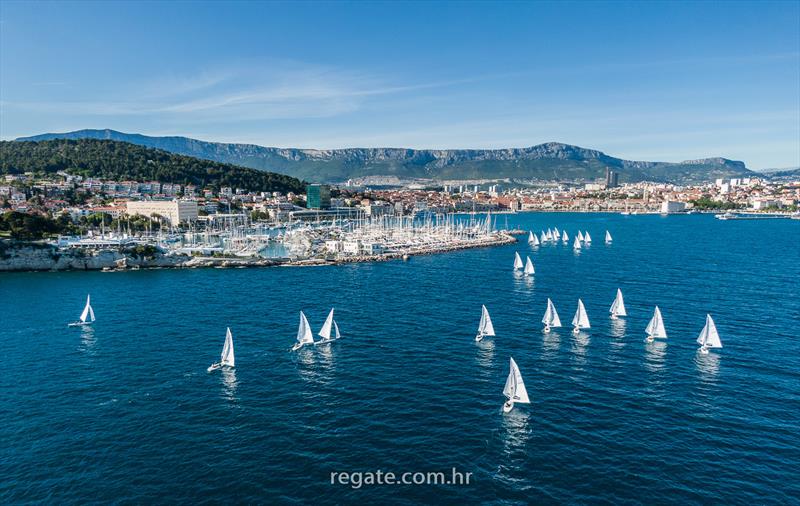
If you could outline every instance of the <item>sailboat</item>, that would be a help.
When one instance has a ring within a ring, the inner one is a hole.
[[[303,346],[307,344],[314,344],[313,334],[307,319],[303,312],[301,310],[300,314],[300,318],[297,336],[296,337],[297,343],[295,343],[291,349],[291,351],[295,351],[299,349]]]
[[[590,244],[592,241],[591,237],[588,231],[586,231],[584,235],[584,241],[586,244]]]
[[[562,241],[565,245],[566,244],[569,242],[569,237],[567,231],[565,230],[562,235]]]
[[[540,245],[540,241],[539,240],[535,234],[533,234],[532,237],[533,239],[531,243],[532,246],[536,247]]]
[[[668,338],[665,329],[661,312],[658,306],[656,306],[652,317],[646,328],[647,340],[648,342],[652,342],[656,338]]]
[[[558,241],[559,240],[561,235],[558,229],[556,228],[554,228],[553,233],[553,237],[554,241]]]
[[[530,244],[534,245],[536,241],[536,237],[534,233],[531,231],[529,231],[528,242]]]
[[[715,324],[709,313],[707,315],[705,325],[698,337],[697,342],[701,345],[698,351],[702,354],[708,354],[708,350],[712,348],[722,348],[722,344]]]
[[[605,243],[607,244],[611,244],[613,241],[612,237],[609,231],[607,230],[605,234]]]
[[[503,392],[507,399],[503,406],[503,412],[508,414],[513,408],[515,403],[529,404],[530,402],[524,382],[518,367],[512,356],[510,359],[510,370]]]
[[[546,237],[548,241],[553,241],[554,238],[552,230],[549,227],[546,233]]]
[[[620,316],[627,316],[622,293],[620,289],[618,288],[615,298],[611,306],[609,311],[611,315],[611,319],[616,319]]]
[[[90,295],[87,295],[87,299],[86,304],[78,320],[74,322],[68,324],[68,326],[82,326],[91,325],[95,320],[95,316],[92,308],[90,302]]]
[[[315,345],[324,344],[328,343],[341,337],[338,330],[338,326],[333,318],[334,314],[334,309],[332,308],[321,329],[318,334],[318,335],[322,337],[323,339],[314,343]],[[335,329],[335,333],[334,337],[331,337],[331,332],[334,327]]]
[[[543,243],[547,242],[547,237],[544,231],[542,231],[540,235],[540,242]]]
[[[584,237],[581,231],[579,230],[576,236],[577,240],[583,242],[584,238]]]
[[[583,303],[580,298],[578,301],[578,308],[574,316],[572,321],[573,329],[573,334],[578,334],[581,330],[590,328],[590,323]]]
[[[476,341],[480,342],[483,338],[488,336],[493,338],[495,335],[494,328],[488,311],[485,305],[482,305],[482,312],[477,335],[475,336]]]
[[[550,298],[547,298],[547,307],[546,311],[542,320],[545,326],[542,332],[549,333],[552,327],[561,327],[562,325],[558,314],[555,307]]]
[[[573,245],[573,249],[576,250],[580,250],[582,246],[581,247],[581,242],[579,237],[575,237]]]
[[[524,270],[524,274],[529,276],[535,274],[535,271],[534,266],[530,258],[531,257],[526,257],[526,261]]]
[[[235,359],[233,343],[232,334],[229,328],[227,328],[225,342],[222,350],[220,362],[214,363],[206,371],[211,372],[221,368],[224,366],[231,367],[235,367]]]
[[[523,268],[523,263],[520,256],[518,252],[515,252],[514,267],[515,271]]]

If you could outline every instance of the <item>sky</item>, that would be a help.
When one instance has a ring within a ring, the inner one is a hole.
[[[552,141],[578,145],[632,160],[675,161],[715,156],[741,160],[754,169],[800,166],[800,2],[465,2],[133,2],[44,2],[1,0],[0,5],[0,139],[99,127],[150,135],[180,135],[212,141],[320,149],[351,147],[479,148],[525,147]]]

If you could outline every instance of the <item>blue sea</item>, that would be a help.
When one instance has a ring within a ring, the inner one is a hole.
[[[532,249],[525,243],[384,262],[327,267],[0,274],[1,368],[0,379],[0,503],[202,503],[527,504],[798,504],[800,484],[800,222],[788,220],[719,221],[708,215],[681,216],[538,213],[508,216],[509,226],[590,231],[595,243],[578,253],[562,243]],[[468,485],[363,485],[331,483],[331,473],[452,473],[471,474]],[[332,306],[344,338],[332,345],[289,353],[303,309],[316,333]],[[549,296],[567,325],[582,297],[593,328],[575,337],[565,328],[545,336],[540,322]],[[503,390],[512,355],[519,366],[532,402],[503,415]],[[694,342],[709,312],[716,322],[724,347],[701,357]],[[227,326],[233,332],[237,363],[234,371],[205,372],[219,358]],[[665,342],[645,343],[644,329],[656,304],[661,308],[669,338]],[[483,303],[490,310],[497,336],[478,344],[474,341]],[[67,328],[81,311],[88,292],[98,319],[91,329]],[[513,252],[530,255],[537,269],[533,281],[512,273]],[[618,287],[624,292],[629,317],[612,323],[607,313]],[[606,229],[615,237],[612,246],[602,243]]]

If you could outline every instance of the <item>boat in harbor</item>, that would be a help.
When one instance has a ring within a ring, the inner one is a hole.
[[[95,315],[92,307],[90,303],[90,295],[87,296],[86,304],[78,320],[67,325],[71,327],[74,326],[87,326],[92,324],[95,320]]]
[[[611,244],[613,241],[612,237],[609,231],[607,230],[605,234],[605,243],[607,244]]]
[[[586,231],[584,235],[584,241],[586,244],[590,244],[592,241],[591,237],[588,231]]]
[[[554,241],[556,241],[560,240],[561,234],[558,228],[554,228],[553,231],[553,237]]]
[[[551,330],[551,328],[560,328],[562,325],[559,316],[553,303],[550,298],[548,298],[546,311],[542,320],[544,324],[543,332],[548,334]]]
[[[727,220],[736,219],[737,215],[733,213],[729,212],[726,212],[722,214],[717,214],[716,213],[715,218],[721,220]]]
[[[524,382],[519,369],[512,356],[510,359],[510,370],[503,392],[507,400],[503,406],[503,412],[507,413],[511,411],[516,403],[529,404],[530,402]]]
[[[562,236],[562,241],[564,244],[568,244],[569,240],[569,238],[568,234],[566,230],[564,230]]]
[[[616,319],[621,316],[627,316],[626,310],[622,293],[620,289],[618,288],[615,298],[609,310],[611,315],[611,319]]]
[[[584,237],[581,231],[579,230],[577,234],[576,233],[576,238],[577,240],[582,242],[584,241]]]
[[[220,362],[215,363],[208,367],[207,371],[212,372],[223,367],[227,367],[231,368],[235,367],[235,359],[232,334],[229,327],[228,329],[227,327],[225,340],[221,355]]]
[[[573,334],[578,334],[582,330],[591,328],[589,320],[583,303],[581,299],[578,299],[578,307],[572,321],[573,329]]]
[[[534,275],[535,271],[534,266],[530,258],[531,257],[526,257],[526,261],[524,270],[524,274],[530,276]]]
[[[300,317],[298,330],[296,338],[296,342],[291,349],[291,351],[295,351],[306,345],[312,344],[314,343],[312,330],[306,317],[302,311],[300,311]]]
[[[543,244],[547,242],[547,237],[545,232],[543,231],[541,231],[540,236],[540,242]]]
[[[651,343],[656,338],[665,339],[668,337],[665,329],[661,312],[658,306],[656,306],[652,317],[645,330],[647,336],[646,340]]]
[[[697,339],[698,344],[700,344],[699,353],[704,354],[708,354],[708,350],[711,349],[722,348],[722,344],[715,324],[709,313],[707,315],[705,324]]]
[[[334,310],[332,307],[321,329],[318,334],[323,339],[314,343],[316,345],[326,344],[338,339],[341,337],[339,331],[338,325],[334,319]]]
[[[494,337],[495,333],[491,319],[488,311],[485,305],[482,305],[481,319],[480,320],[478,330],[475,339],[478,342],[482,341],[484,337]]]
[[[576,236],[574,240],[573,247],[574,250],[579,250],[582,248],[580,239]]]
[[[529,231],[528,242],[529,244],[534,245],[538,245],[538,241],[535,234],[531,231]]]
[[[515,257],[513,267],[515,271],[516,271],[523,268],[523,263],[520,256],[518,252],[515,252]]]

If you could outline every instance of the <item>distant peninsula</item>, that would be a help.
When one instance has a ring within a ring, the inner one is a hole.
[[[622,160],[599,151],[561,143],[552,142],[525,148],[446,150],[388,148],[355,148],[324,150],[266,147],[250,144],[236,144],[209,142],[183,137],[154,137],[105,129],[90,129],[64,133],[51,133],[16,139],[20,141],[42,141],[58,139],[98,139],[120,141],[188,156],[288,175],[300,179],[317,182],[342,182],[349,179],[373,176],[393,176],[403,179],[426,179],[433,180],[478,179],[490,180],[509,179],[528,181],[589,181],[602,178],[607,169],[616,171],[621,182],[653,181],[680,184],[694,184],[713,181],[718,178],[749,177],[757,175],[741,162],[718,157],[684,161],[678,163]]]

